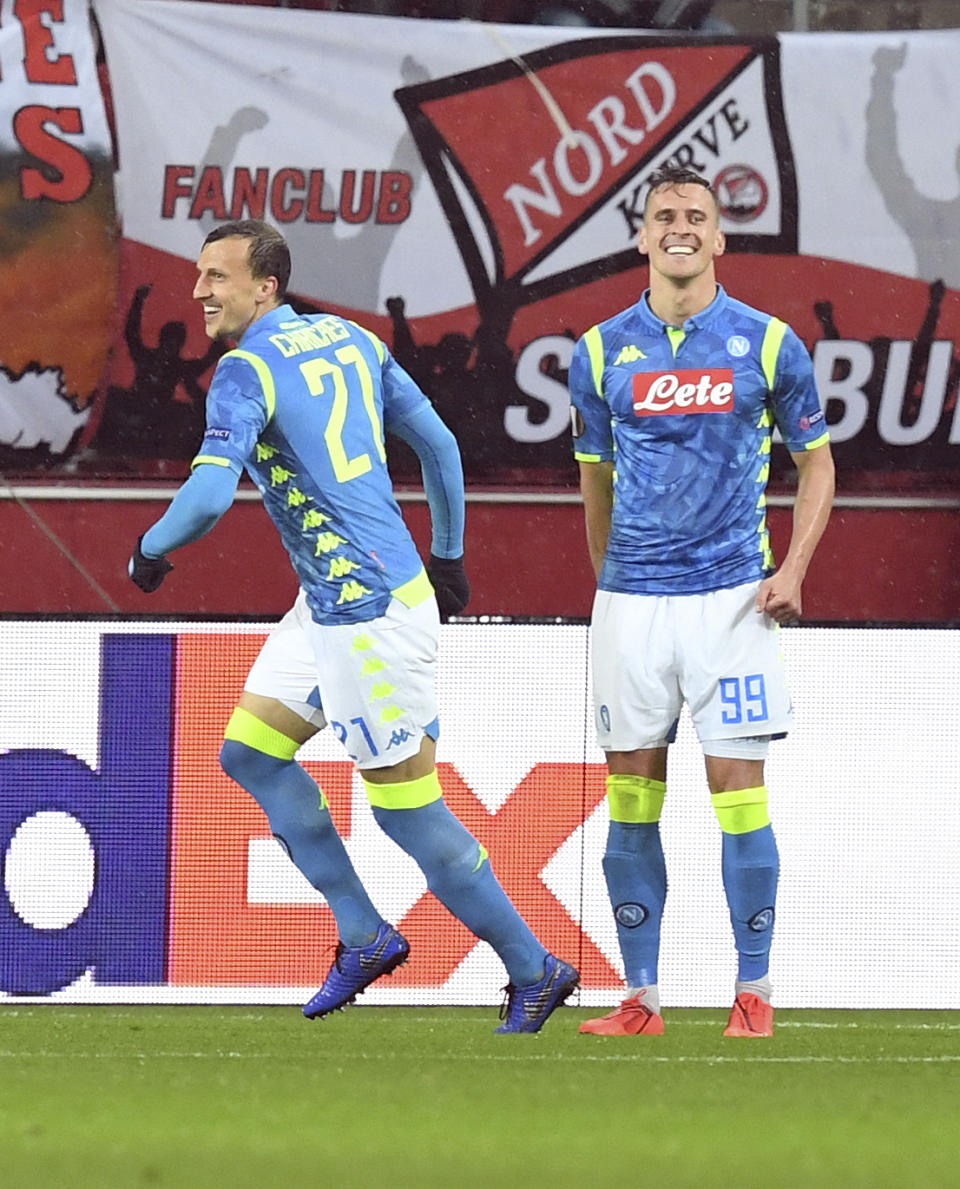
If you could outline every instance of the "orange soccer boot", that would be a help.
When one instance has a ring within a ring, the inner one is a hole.
[[[604,1016],[586,1020],[579,1027],[580,1033],[608,1036],[626,1036],[642,1034],[659,1035],[664,1034],[664,1023],[662,1015],[652,1010],[643,1002],[644,991],[636,995],[626,999],[612,1012]]]
[[[774,1008],[754,993],[745,993],[736,996],[727,1027],[723,1035],[727,1037],[773,1037]]]

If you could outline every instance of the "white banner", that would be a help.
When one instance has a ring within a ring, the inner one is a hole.
[[[733,295],[790,321],[812,352],[844,484],[884,488],[953,482],[960,439],[957,407],[960,247],[954,129],[960,119],[959,32],[717,37],[420,20],[166,0],[94,0],[115,97],[125,255],[120,301],[128,316],[129,357],[119,350],[95,448],[107,460],[133,438],[162,458],[191,458],[203,416],[196,380],[211,364],[199,319],[189,317],[194,262],[205,233],[228,218],[263,217],[282,229],[293,250],[292,292],[303,309],[326,307],[355,316],[382,334],[458,436],[471,482],[572,484],[565,380],[574,340],[591,325],[635,301],[646,280],[636,241],[646,180],[665,161],[689,165],[714,182],[729,247],[718,274]],[[165,330],[178,341],[183,363],[150,343]],[[395,473],[416,483],[413,460],[401,455]],[[779,446],[772,461],[775,484],[790,464]]]
[[[428,122],[437,109],[446,144],[471,142],[483,165],[496,162],[501,174],[492,180],[527,239],[547,234],[563,218],[565,204],[589,192],[592,199],[612,183],[625,159],[635,168],[647,156],[654,139],[657,159],[679,156],[712,178],[738,162],[745,170],[732,189],[725,230],[753,235],[779,231],[778,112],[770,110],[759,60],[743,50],[759,43],[722,38],[735,44],[693,55],[697,43],[625,31],[589,36],[543,25],[503,26],[155,0],[94,0],[104,34],[120,135],[125,234],[130,238],[192,261],[205,229],[224,218],[248,215],[257,178],[266,179],[264,215],[278,222],[291,239],[296,290],[306,296],[380,314],[389,295],[403,293],[411,316],[441,313],[470,303],[475,298],[412,135],[411,121]],[[960,32],[785,35],[778,42],[787,148],[796,163],[798,249],[806,253],[927,280],[960,284],[960,244],[947,222],[956,199],[955,138],[947,112],[960,112]],[[623,195],[613,190],[567,251],[571,267],[632,248],[634,226],[615,207]],[[484,187],[461,153],[452,183]],[[688,66],[727,55],[710,77],[684,77]],[[568,73],[588,95],[566,92],[560,62],[585,63]],[[542,156],[526,157],[530,126],[544,135]],[[516,106],[495,107],[500,84]],[[597,60],[610,59],[613,68],[596,78]],[[617,40],[636,49],[616,54]]]

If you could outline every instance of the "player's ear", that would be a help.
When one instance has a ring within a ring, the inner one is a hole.
[[[278,279],[274,276],[269,276],[261,280],[258,284],[258,295],[260,299],[264,301],[269,300],[276,295],[279,287]]]
[[[726,240],[725,233],[718,228],[716,234],[716,238],[713,256],[718,257],[724,254],[726,246]]]
[[[647,241],[646,228],[645,224],[641,224],[638,234],[637,243],[638,250],[641,255],[648,255],[648,245]]]

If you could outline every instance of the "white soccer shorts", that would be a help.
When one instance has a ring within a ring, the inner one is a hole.
[[[383,617],[355,624],[325,625],[314,623],[302,589],[291,609],[273,629],[250,670],[244,687],[247,692],[278,700],[319,729],[328,724],[361,770],[392,766],[418,753],[425,733],[436,736],[436,668],[439,616],[435,599],[430,598],[410,609],[394,597]]]
[[[597,740],[604,751],[631,751],[665,746],[669,741],[685,700],[700,742],[742,740],[727,747],[704,748],[709,754],[763,757],[769,737],[785,734],[792,724],[792,709],[777,625],[767,614],[758,614],[754,605],[759,582],[703,594],[658,596],[597,591],[591,621],[592,672]]]

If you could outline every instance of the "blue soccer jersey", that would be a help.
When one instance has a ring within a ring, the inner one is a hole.
[[[576,345],[568,379],[574,410],[574,453],[579,462],[614,461],[614,501],[610,536],[599,585],[602,590],[649,594],[705,593],[758,579],[775,569],[766,522],[766,491],[774,423],[791,453],[812,449],[829,441],[810,358],[801,340],[785,323],[731,298],[720,286],[714,302],[679,328],[666,325],[650,309],[646,292],[638,303],[586,332]]]
[[[206,434],[195,462],[230,467],[238,476],[245,467],[263,496],[265,507],[280,532],[314,619],[321,623],[358,622],[382,615],[394,593],[407,600],[430,594],[422,562],[396,501],[386,463],[384,432],[416,416],[430,402],[377,336],[349,321],[329,314],[300,315],[284,304],[255,321],[243,335],[238,348],[221,357],[208,392]]]

